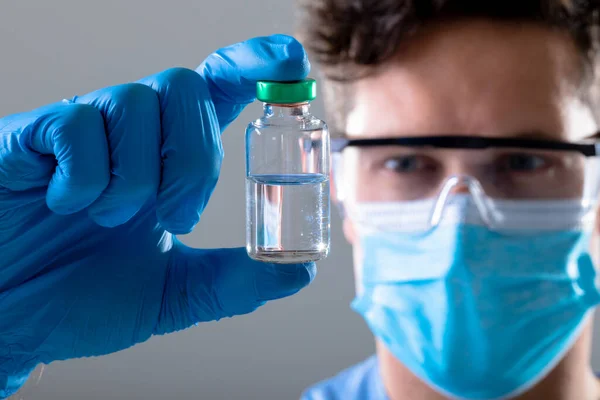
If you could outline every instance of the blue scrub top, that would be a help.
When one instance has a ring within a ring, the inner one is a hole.
[[[384,386],[379,373],[379,367],[376,355],[373,355],[364,361],[341,372],[335,376],[326,380],[322,381],[307,389],[302,395],[300,400],[389,400],[385,391]],[[600,379],[600,370],[594,374]]]
[[[356,365],[344,370],[335,376],[326,380],[320,382],[306,390],[302,395],[300,400],[389,400],[386,394],[379,372],[379,368],[376,355],[374,355]]]

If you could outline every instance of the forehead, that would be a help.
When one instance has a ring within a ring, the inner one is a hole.
[[[356,82],[353,88],[354,98],[346,122],[346,133],[353,137],[446,134],[473,134],[491,136],[511,136],[528,133],[562,139],[577,140],[596,132],[598,128],[589,107],[582,101],[579,92],[582,70],[577,51],[571,40],[560,33],[530,24],[507,24],[483,21],[460,21],[431,27],[406,42],[393,59],[374,75]]]

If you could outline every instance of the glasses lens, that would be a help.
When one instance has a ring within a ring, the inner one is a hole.
[[[470,186],[458,184],[453,186],[449,195],[472,192],[472,182],[477,182],[477,186],[488,203],[529,203],[530,210],[532,203],[566,201],[582,206],[594,200],[598,192],[599,170],[598,160],[594,157],[587,157],[576,151],[541,150],[518,148],[504,148],[468,150],[421,148],[401,146],[371,146],[367,147],[349,147],[335,157],[336,177],[340,172],[337,186],[345,208],[364,203],[412,202],[415,206],[425,201],[435,202],[448,186],[449,178],[457,176],[469,176]]]

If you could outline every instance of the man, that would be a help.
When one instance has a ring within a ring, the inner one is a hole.
[[[344,234],[354,246],[358,296],[353,306],[367,321],[377,340],[377,356],[305,391],[305,399],[596,399],[600,394],[589,364],[591,332],[590,312],[600,299],[590,252],[596,230],[595,209],[600,180],[595,142],[580,143],[599,132],[596,100],[597,18],[600,5],[574,2],[366,1],[323,0],[310,3],[304,41],[324,70],[332,128],[342,138],[333,141],[336,202],[344,213]],[[300,43],[284,35],[255,39],[219,50],[194,71],[175,68],[130,84],[112,87],[0,120],[0,397],[15,393],[38,363],[112,353],[145,340],[152,335],[172,332],[200,322],[251,312],[265,302],[293,294],[313,280],[314,265],[275,266],[250,261],[242,249],[197,250],[185,247],[171,236],[193,230],[217,180],[222,152],[219,136],[253,98],[256,79],[291,80],[305,78],[310,67]]]
[[[572,151],[549,150],[548,141],[575,143],[598,133],[599,2],[564,1],[349,1],[319,0],[309,6],[302,36],[314,59],[321,63],[328,90],[329,122],[343,139],[334,144],[339,202],[344,212],[344,233],[354,249],[357,295],[353,308],[363,316],[376,337],[377,355],[306,391],[303,399],[507,399],[599,399],[600,391],[590,367],[591,311],[599,301],[589,250],[598,246],[598,237],[588,238],[584,214],[594,215],[596,210],[582,204],[597,199],[597,179],[589,158]],[[565,210],[574,204],[575,214]]]

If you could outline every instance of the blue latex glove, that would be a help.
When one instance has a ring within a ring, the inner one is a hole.
[[[196,323],[249,313],[266,302],[294,294],[314,279],[315,264],[279,265],[250,261],[244,248],[203,250],[186,247],[172,235],[189,233],[197,223],[217,182],[223,155],[220,134],[255,97],[256,79],[290,80],[305,78],[310,67],[301,44],[286,35],[252,39],[220,50],[208,57],[196,71],[179,68],[168,70],[134,83],[111,87],[29,112],[0,119],[0,397],[6,397],[20,388],[37,364],[79,357],[103,355],[125,349],[150,337],[190,327]]]

